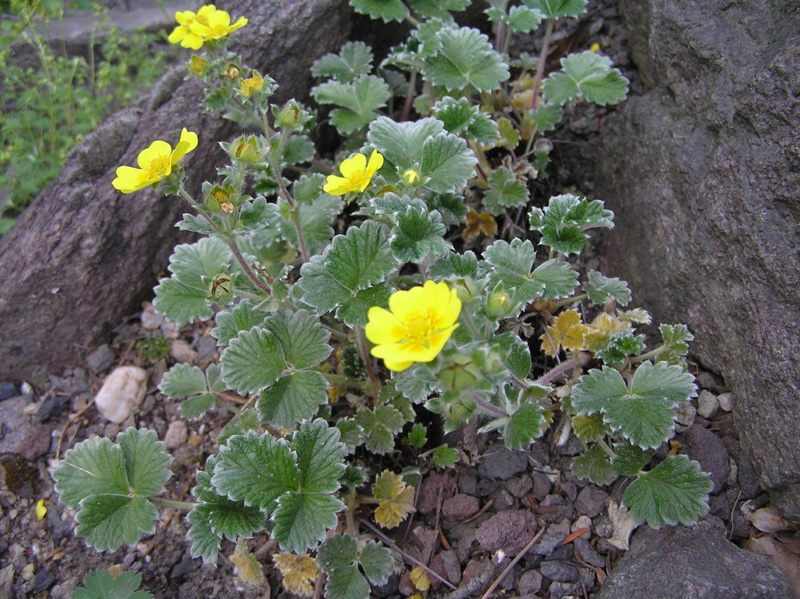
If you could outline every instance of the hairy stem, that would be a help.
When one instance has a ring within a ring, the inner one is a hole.
[[[533,92],[531,102],[531,109],[535,109],[537,105],[537,99],[543,78],[545,65],[547,59],[549,48],[550,38],[552,34],[554,23],[554,19],[548,19],[547,21],[541,54],[535,78]]]
[[[195,503],[189,502],[170,500],[158,497],[148,497],[149,501],[158,506],[167,508],[178,509],[186,511],[190,511],[195,507]]]
[[[484,400],[474,391],[470,389],[469,394],[472,400],[479,406],[485,410],[495,415],[502,417],[508,417],[508,415],[505,411],[498,407]]]
[[[357,344],[359,351],[359,353],[366,367],[370,381],[373,387],[376,392],[380,389],[381,385],[380,381],[374,369],[372,359],[367,349],[366,339],[363,328],[359,325],[356,325],[355,329]]]
[[[534,382],[541,385],[546,385],[561,375],[575,368],[584,366],[589,360],[591,356],[586,352],[580,352],[577,357],[564,362],[554,368],[549,372]]]
[[[235,239],[231,239],[228,244],[237,261],[250,280],[262,291],[267,295],[271,295],[271,289],[262,281],[257,276],[250,267],[239,249]]]

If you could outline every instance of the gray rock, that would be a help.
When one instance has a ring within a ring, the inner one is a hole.
[[[676,430],[680,432],[684,431],[694,424],[697,412],[696,408],[688,401],[682,401],[676,407]]]
[[[630,548],[603,586],[599,599],[639,599],[643,597],[650,599],[717,599],[791,599],[792,591],[786,578],[770,560],[739,548],[725,539],[726,530],[721,521],[714,517],[708,517],[691,527],[666,527],[656,530],[643,526],[635,533]]]
[[[575,501],[575,508],[579,513],[584,514],[592,518],[598,516],[602,511],[605,500],[608,498],[608,493],[593,485],[588,485],[579,493]]]
[[[546,577],[554,581],[563,582],[574,582],[578,580],[579,576],[578,569],[570,565],[560,561],[546,561],[541,564],[540,569],[541,573]]]
[[[461,570],[458,558],[453,551],[444,551],[437,554],[430,563],[430,568],[435,572],[453,584],[458,585],[461,580]],[[429,577],[433,588],[437,588],[441,583],[433,577]]]
[[[460,493],[443,502],[442,509],[442,515],[447,518],[451,518],[457,520],[464,520],[471,517],[479,511],[480,507],[479,501],[476,497]]]
[[[19,395],[19,391],[17,387],[14,383],[5,381],[7,382],[0,382],[0,401],[4,401],[12,397]]]
[[[518,498],[524,497],[533,487],[532,477],[526,474],[509,479],[505,484],[506,489],[514,496]]]
[[[704,418],[709,419],[716,414],[720,407],[719,401],[716,395],[706,390],[702,390],[697,399],[698,406],[697,407],[697,413]]]
[[[576,551],[585,562],[593,566],[600,568],[605,568],[606,564],[605,558],[602,557],[590,544],[584,537],[578,537],[573,543]]]
[[[478,478],[477,471],[472,468],[459,469],[458,480],[458,490],[462,493],[469,495],[475,495],[477,486]]]
[[[29,403],[25,397],[20,397],[9,399],[0,404],[0,455],[10,453],[19,455],[30,461],[34,461],[48,452],[50,447],[50,429],[37,422],[33,422],[33,418],[24,412]]]
[[[725,445],[717,435],[699,424],[695,424],[686,432],[684,449],[690,458],[699,461],[704,471],[709,473],[714,484],[713,493],[719,492],[723,487],[730,472],[729,454]]]
[[[560,542],[564,540],[570,531],[570,523],[566,518],[559,522],[549,525],[543,535],[532,548],[530,552],[537,555],[547,556],[551,555]]]
[[[87,368],[94,374],[99,374],[103,372],[113,364],[116,359],[116,355],[107,344],[104,344],[99,347],[87,357],[86,362]]]
[[[633,55],[647,88],[645,95],[628,99],[602,130],[603,149],[595,152],[596,194],[616,213],[616,228],[604,244],[609,268],[605,274],[627,280],[638,302],[652,314],[655,323],[686,323],[696,338],[690,349],[707,368],[722,375],[732,392],[741,443],[772,500],[791,520],[800,521],[800,362],[795,355],[800,343],[800,200],[800,146],[796,143],[800,122],[800,16],[795,0],[711,0],[700,3],[690,0],[626,0],[619,5],[629,27]],[[742,306],[756,307],[743,317]]]
[[[512,509],[516,505],[518,504],[513,496],[505,489],[501,488],[494,498],[494,501],[491,507],[496,511],[500,511]]]
[[[542,586],[543,578],[542,574],[537,570],[529,570],[521,576],[517,583],[517,590],[521,595],[534,594],[539,592]]]
[[[731,412],[733,409],[733,397],[731,392],[721,394],[717,397],[721,409],[726,412]]]
[[[510,450],[504,446],[496,446],[485,453],[478,469],[479,475],[483,478],[489,478],[503,480],[509,479],[515,475],[526,471],[528,467],[528,456],[526,452]]]
[[[170,578],[175,579],[185,576],[198,569],[202,564],[200,559],[185,558],[173,567],[170,573]]]
[[[533,492],[534,498],[541,502],[550,492],[552,488],[552,484],[546,475],[540,472],[535,471],[532,476],[533,484]]]
[[[185,444],[188,438],[188,428],[186,422],[182,420],[176,420],[169,425],[164,440],[167,448],[173,450],[177,449]]]
[[[536,520],[532,513],[526,510],[502,511],[480,525],[476,532],[475,537],[483,550],[492,552],[502,548],[508,555],[516,555],[532,538],[536,530]]]

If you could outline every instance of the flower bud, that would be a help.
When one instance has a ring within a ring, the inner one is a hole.
[[[232,80],[238,79],[240,72],[240,68],[236,65],[231,63],[222,71],[221,76],[222,77]]]
[[[492,318],[499,319],[507,316],[512,313],[514,307],[511,302],[511,300],[506,292],[502,290],[496,290],[489,294],[487,301],[487,315]]]
[[[309,114],[294,100],[290,100],[281,108],[273,106],[273,113],[275,116],[275,122],[277,127],[287,127],[297,131],[302,130],[304,126],[311,118]]]
[[[406,185],[410,186],[420,184],[420,175],[416,170],[412,169],[408,169],[402,173],[402,179]]]
[[[264,89],[264,79],[256,72],[249,78],[243,79],[239,79],[240,91],[241,95],[248,98],[254,95],[256,95]]]
[[[203,76],[207,70],[210,64],[208,60],[202,57],[195,55],[193,55],[190,60],[188,67],[189,71],[193,74],[197,76]]]
[[[262,162],[263,156],[257,140],[253,135],[248,138],[242,136],[230,144],[229,149],[229,155],[235,160],[253,164]]]

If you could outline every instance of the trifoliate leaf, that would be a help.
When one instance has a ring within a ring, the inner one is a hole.
[[[323,314],[336,308],[340,319],[346,310],[349,318],[344,321],[351,327],[357,322],[351,319],[355,316],[352,304],[357,299],[359,291],[365,290],[381,282],[395,267],[396,261],[389,243],[389,234],[386,228],[371,221],[367,221],[359,227],[350,227],[346,235],[337,235],[322,256],[314,256],[301,270],[300,288],[303,292],[303,302],[315,308],[318,314]]]
[[[475,29],[467,28],[459,29],[442,29],[438,35],[442,46],[437,53],[426,60],[423,72],[426,78],[436,85],[440,85],[451,91],[460,90],[471,86],[480,91],[490,91],[498,88],[501,82],[509,78],[509,70],[501,55],[494,51],[486,36]]]
[[[659,361],[665,361],[672,364],[679,364],[684,356],[688,353],[688,342],[694,340],[693,334],[689,332],[688,328],[684,324],[671,325],[661,324],[659,328],[666,350],[659,357]]]
[[[322,419],[302,422],[299,430],[293,436],[292,445],[296,454],[298,466],[301,474],[300,487],[304,493],[332,493],[339,489],[338,479],[345,470],[344,460],[345,447],[339,440],[340,435],[337,428],[331,427]]]
[[[516,450],[524,450],[535,439],[539,437],[543,434],[542,425],[545,420],[540,407],[531,403],[525,403],[512,414],[503,430],[503,434],[506,446],[511,449]]]
[[[642,468],[646,466],[656,451],[652,449],[645,450],[626,442],[615,444],[614,450],[617,455],[611,461],[612,467],[620,474],[624,476],[635,476],[639,474]]]
[[[462,254],[456,253],[451,253],[445,257],[436,258],[428,269],[428,273],[431,278],[438,281],[452,277],[469,277],[476,278],[478,273],[478,264],[476,256],[472,251],[467,251]]]
[[[323,375],[315,371],[299,371],[282,377],[273,385],[262,391],[256,403],[261,421],[268,422],[274,426],[279,426],[290,429],[303,420],[313,418],[320,406],[328,402],[327,390],[329,385]]]
[[[511,244],[503,240],[499,240],[487,248],[484,253],[485,260],[491,267],[489,283],[492,288],[500,284],[506,289],[513,291],[513,301],[518,303],[525,304],[542,295],[545,289],[545,283],[531,278],[531,268],[537,255],[530,240],[523,241],[517,238],[513,240]]]
[[[394,528],[407,518],[414,510],[414,488],[406,485],[401,476],[386,470],[379,475],[373,487],[373,496],[380,502],[375,511],[375,521],[384,528]]]
[[[447,96],[433,106],[435,115],[444,125],[445,130],[455,135],[462,135],[483,145],[490,145],[494,142],[498,135],[496,127],[492,120],[486,115],[479,112],[478,106],[472,106],[467,98],[455,99],[450,96]]]
[[[470,0],[409,0],[409,4],[412,10],[421,17],[427,19],[438,18],[447,20],[452,19],[450,11],[464,11],[470,4]]]
[[[446,445],[439,445],[434,452],[432,457],[435,466],[439,468],[449,468],[454,466],[458,462],[459,456],[458,449],[449,447]]]
[[[234,307],[219,311],[215,317],[216,327],[211,331],[211,335],[217,339],[219,346],[225,346],[242,331],[248,330],[263,323],[267,316],[267,313],[256,308],[255,304],[248,299],[244,299]]]
[[[342,135],[348,136],[370,123],[378,116],[376,110],[385,106],[391,95],[388,85],[382,78],[371,75],[362,75],[350,83],[345,84],[337,81],[333,81],[316,86],[310,91],[315,100],[321,104],[330,104],[340,107],[335,109],[331,112],[331,122]]]
[[[533,271],[530,276],[534,281],[538,281],[545,286],[541,297],[557,299],[568,297],[573,294],[574,290],[578,285],[578,276],[576,271],[572,269],[569,263],[556,259],[552,259],[542,264]]]
[[[187,363],[177,363],[168,371],[163,376],[159,386],[162,393],[172,399],[176,399],[207,392],[206,380],[202,369]]]
[[[379,117],[370,125],[368,139],[400,173],[412,168],[419,174],[421,183],[425,187],[439,193],[448,193],[466,185],[468,179],[473,176],[473,168],[477,161],[463,139],[445,132],[441,120],[429,118],[411,122],[397,123],[386,117]]]
[[[593,483],[599,485],[604,486],[612,483],[618,476],[617,472],[612,468],[609,458],[599,446],[595,445],[576,458],[571,465],[572,472],[580,479],[588,479]]]
[[[427,441],[427,429],[422,423],[415,423],[407,438],[408,444],[417,448],[422,448]]]
[[[212,315],[210,289],[206,281],[212,280],[221,273],[228,273],[233,257],[229,249],[222,241],[214,237],[205,238],[194,244],[184,244],[177,246],[170,259],[169,270],[174,274],[168,279],[163,279],[155,289],[156,296],[153,303],[159,313],[163,314],[171,321],[177,324],[183,324],[196,318],[207,319]]]
[[[221,431],[217,439],[217,443],[221,446],[225,444],[228,439],[236,435],[244,435],[251,431],[261,431],[261,423],[258,417],[256,410],[252,408],[248,408],[231,418]]]
[[[429,256],[435,256],[445,254],[452,246],[442,238],[446,232],[446,228],[442,223],[441,216],[437,211],[429,212],[425,209],[420,209],[410,206],[402,213],[397,215],[397,225],[393,230],[391,241],[391,246],[394,253],[399,262],[407,262],[420,263]]]
[[[358,14],[368,15],[373,19],[382,19],[385,24],[391,21],[403,21],[409,14],[408,7],[400,0],[350,0],[350,4]]]
[[[300,310],[293,312],[286,310],[281,310],[268,319],[265,325],[277,338],[283,350],[284,359],[287,364],[298,370],[316,366],[330,355],[332,348],[325,343],[329,340],[330,334],[322,328],[318,319],[305,310]]]
[[[540,10],[530,8],[523,6],[512,6],[509,10],[506,22],[513,32],[528,33],[538,28],[545,16]]]
[[[326,595],[327,599],[368,599],[370,588],[364,576],[359,569],[359,563],[372,583],[378,585],[385,584],[394,566],[394,562],[388,550],[373,541],[367,543],[359,555],[356,541],[353,537],[336,534],[326,540],[317,553],[320,568],[327,574]]]
[[[534,207],[529,214],[531,229],[542,233],[542,243],[565,255],[572,253],[579,253],[588,238],[583,232],[588,229],[598,227],[613,228],[613,212],[604,209],[603,201],[597,200],[588,203],[587,199],[568,194],[550,198],[549,205],[542,210]]]
[[[591,416],[581,415],[574,416],[572,419],[572,426],[575,433],[584,443],[596,442],[605,437],[606,431],[601,414],[596,414]]]
[[[441,214],[444,225],[448,226],[458,225],[464,222],[468,209],[462,196],[455,194],[446,193],[448,194],[431,194],[425,198],[425,202],[430,211],[436,210]]]
[[[618,69],[612,68],[611,59],[589,51],[573,54],[561,59],[563,72],[552,73],[543,83],[543,97],[547,102],[562,105],[574,99],[581,98],[602,106],[621,102],[627,95],[629,82]]]
[[[125,458],[125,465],[129,484],[128,495],[145,497],[156,495],[164,491],[164,484],[172,475],[168,468],[173,459],[167,454],[165,444],[159,441],[156,432],[152,430],[142,429],[138,430],[131,427],[117,436],[117,443],[122,451]]]
[[[680,366],[669,365],[663,362],[655,363],[643,362],[637,370],[631,382],[631,393],[643,398],[652,397],[665,397],[674,405],[696,396],[697,388],[694,382],[694,376],[687,372]]]
[[[602,370],[592,369],[587,374],[580,377],[577,384],[573,387],[572,404],[578,414],[589,415],[603,413],[608,403],[622,399],[627,396],[628,390],[626,383],[618,371],[604,365]]]
[[[519,143],[520,139],[520,135],[515,126],[508,118],[499,118],[496,123],[499,139],[495,142],[495,146],[500,147],[505,147],[512,151]]]
[[[536,126],[536,132],[541,133],[552,131],[560,123],[563,116],[563,109],[557,104],[540,103],[536,108],[528,111],[526,116],[530,119],[530,122]]]
[[[524,4],[530,8],[539,10],[544,13],[546,19],[555,19],[567,17],[576,17],[584,13],[586,9],[587,0],[523,0]]]
[[[140,540],[143,533],[152,533],[155,529],[155,522],[158,518],[158,511],[145,497],[132,497],[116,495],[90,495],[81,502],[81,508],[76,517],[77,526],[75,534],[85,538],[85,543],[99,551],[115,551],[124,543],[133,546]]]
[[[316,559],[308,555],[296,555],[289,553],[279,552],[272,556],[275,565],[281,573],[283,577],[282,583],[286,590],[301,597],[312,597],[314,590],[314,584],[318,576]]]
[[[137,572],[124,572],[114,577],[106,570],[98,570],[87,573],[84,579],[85,588],[77,588],[72,595],[72,599],[152,599],[153,595],[149,592],[136,590],[141,583],[142,575]]]
[[[381,455],[391,452],[394,448],[394,436],[401,431],[406,421],[401,412],[392,406],[378,406],[375,410],[363,409],[356,414],[355,421],[364,430],[364,444],[367,450]]]
[[[394,569],[394,560],[389,550],[378,543],[374,541],[370,541],[363,548],[359,556],[359,562],[366,576],[372,584],[380,586],[385,584]]]
[[[343,46],[338,54],[330,53],[315,61],[312,67],[312,76],[317,77],[328,77],[344,83],[350,83],[359,76],[369,74],[372,68],[373,55],[370,47],[362,42],[348,42]]]
[[[604,421],[613,431],[618,432],[632,443],[643,448],[657,448],[667,439],[674,426],[675,413],[671,402],[663,397],[647,397],[631,396],[624,399],[609,402],[604,410]]]
[[[528,201],[529,197],[529,193],[525,184],[517,179],[513,171],[504,167],[500,167],[491,174],[489,178],[489,190],[485,193],[484,200],[484,204],[489,212],[494,215],[504,214],[507,208],[517,207],[525,205]]]
[[[637,354],[644,350],[645,346],[643,335],[635,335],[629,331],[623,331],[612,335],[604,348],[595,352],[595,357],[607,364],[618,363],[624,362],[628,357]]]
[[[229,345],[223,352],[220,358],[223,379],[228,386],[241,394],[246,394],[259,391],[275,383],[286,367],[283,350],[279,340],[274,333],[263,328],[258,327],[242,332],[231,341]]]
[[[623,504],[631,509],[631,515],[635,523],[646,521],[652,528],[658,528],[665,523],[674,526],[679,522],[688,526],[697,522],[698,518],[709,512],[708,493],[713,489],[713,484],[708,474],[702,471],[699,462],[689,460],[685,455],[669,456],[653,470],[643,474],[626,489],[622,500]]]
[[[588,271],[588,280],[583,286],[584,290],[593,304],[603,304],[609,299],[613,299],[618,305],[625,306],[631,301],[631,293],[626,282],[616,278],[606,277],[594,270]]]
[[[466,242],[483,234],[489,237],[494,237],[497,232],[497,223],[493,216],[488,212],[484,211],[479,214],[476,210],[470,209],[466,216],[466,224],[463,235]]]

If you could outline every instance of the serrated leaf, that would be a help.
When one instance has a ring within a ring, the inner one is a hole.
[[[420,403],[426,400],[432,391],[438,388],[438,379],[434,376],[426,365],[421,364],[415,364],[403,371],[392,373],[393,381],[397,390],[414,403]]]
[[[131,488],[128,492],[129,496],[134,496],[146,497],[156,495],[164,491],[164,484],[173,474],[167,469],[173,459],[166,452],[166,445],[158,440],[156,431],[146,429],[136,429],[131,427],[117,436],[117,442],[125,457],[127,476]]]
[[[363,430],[353,419],[341,419],[335,423],[340,432],[340,440],[345,446],[348,454],[353,452],[357,446],[361,444],[362,440]]]
[[[644,362],[639,366],[631,382],[631,393],[643,398],[654,397],[665,397],[673,406],[683,401],[687,401],[696,395],[697,388],[694,382],[694,376],[684,371],[682,367],[668,364],[664,362],[653,364],[649,362]]]
[[[572,472],[580,479],[587,479],[595,484],[603,486],[610,484],[619,476],[611,464],[609,458],[599,446],[595,445],[579,456],[572,462],[571,467]]]
[[[279,379],[275,384],[262,391],[256,403],[260,419],[273,425],[290,429],[303,420],[313,418],[320,406],[328,402],[327,390],[329,385],[323,375],[315,371],[303,371],[292,373]]]
[[[699,462],[689,460],[685,455],[669,456],[652,471],[643,474],[626,489],[622,500],[623,504],[631,509],[631,515],[635,523],[647,522],[652,528],[658,528],[664,524],[675,525],[679,522],[688,525],[696,524],[697,519],[708,512],[708,493],[713,489],[713,484],[708,474],[702,471]]]
[[[543,97],[547,102],[562,105],[574,99],[581,98],[602,106],[621,102],[627,95],[629,82],[618,69],[612,68],[611,59],[589,51],[573,54],[561,59],[562,72],[553,73],[543,81]]]
[[[181,417],[188,420],[195,420],[201,418],[205,413],[216,405],[216,401],[213,395],[209,394],[202,394],[183,401],[179,407]]]
[[[327,344],[330,334],[322,328],[318,319],[304,309],[293,312],[282,310],[272,315],[265,323],[265,327],[273,333],[278,340],[282,348],[285,362],[298,370],[312,367],[317,365],[328,357],[333,349]]]
[[[447,256],[438,258],[429,266],[428,273],[431,278],[438,281],[451,277],[469,277],[476,278],[478,274],[478,262],[474,253],[470,250],[463,253],[451,253]]]
[[[155,529],[155,522],[158,518],[158,511],[145,497],[133,497],[97,494],[88,496],[81,501],[80,510],[76,516],[77,527],[75,534],[85,538],[86,543],[99,551],[116,551],[124,543],[132,547],[140,540],[143,533],[152,533]]]
[[[515,125],[507,118],[498,118],[496,123],[499,139],[495,142],[495,146],[500,147],[505,147],[512,151],[519,143],[520,139],[520,135]]]
[[[315,100],[321,104],[330,104],[340,107],[335,109],[331,112],[331,122],[343,136],[349,135],[357,131],[371,122],[378,116],[376,110],[385,106],[391,95],[388,85],[382,78],[371,75],[362,75],[349,84],[333,81],[314,87],[311,92]]]
[[[212,279],[220,273],[227,273],[233,257],[228,247],[216,237],[205,238],[194,244],[183,244],[176,247],[170,259],[169,270],[174,274],[168,279],[163,279],[155,289],[156,296],[153,303],[158,312],[165,315],[169,320],[177,324],[183,324],[196,318],[207,319],[212,315],[208,285],[203,281]]]
[[[489,212],[494,215],[504,214],[507,208],[517,207],[525,205],[528,201],[529,197],[529,193],[525,184],[517,179],[513,171],[504,167],[500,167],[491,174],[488,181],[489,187],[484,197],[484,204]]]
[[[629,443],[619,443],[614,445],[615,456],[611,462],[613,468],[620,474],[624,476],[635,476],[639,474],[642,468],[646,466],[656,451],[652,449],[645,450]]]
[[[334,233],[331,224],[340,213],[344,204],[341,199],[321,192],[320,195],[309,203],[304,203],[298,206],[300,226],[303,234],[307,252],[311,255],[319,254],[327,247]],[[281,235],[295,247],[299,247],[297,232],[294,224],[286,220],[281,220],[280,225]]]
[[[81,501],[91,495],[106,494],[115,494],[127,496],[130,488],[124,454],[119,446],[104,438],[97,437],[80,443],[66,452],[64,459],[59,462],[52,475],[56,482],[55,489],[59,494],[60,500],[72,509],[78,509]]]
[[[666,347],[666,351],[659,356],[659,360],[664,360],[670,363],[680,363],[682,357],[688,353],[688,342],[694,340],[693,334],[689,332],[688,328],[684,324],[670,325],[663,324],[658,327],[664,343]]]
[[[349,536],[336,534],[329,538],[318,548],[318,564],[328,577],[325,590],[326,597],[330,599],[368,599],[370,587],[365,578],[359,570],[357,564],[358,554],[356,540]]]
[[[542,11],[523,6],[512,6],[508,12],[508,17],[506,22],[513,31],[523,33],[529,33],[537,28],[545,17]]]
[[[315,61],[312,67],[312,76],[317,77],[329,77],[344,83],[349,83],[360,76],[369,74],[372,68],[373,55],[370,47],[362,42],[348,42],[343,46],[338,54],[330,53]]]
[[[504,358],[505,363],[511,372],[519,379],[524,380],[530,372],[532,366],[529,345],[517,336],[512,336],[507,354]]]
[[[389,298],[394,291],[387,283],[381,283],[373,287],[356,292],[354,296],[344,301],[337,311],[337,316],[350,327],[356,325],[365,326],[368,321],[368,313],[370,308],[376,306],[388,309]]]
[[[447,96],[433,106],[436,117],[443,122],[445,130],[455,135],[462,135],[483,145],[491,145],[499,135],[495,124],[487,115],[480,113],[477,106],[472,106],[467,98],[456,99]]]
[[[545,284],[538,280],[531,279],[531,268],[537,255],[530,240],[523,241],[517,238],[513,240],[511,244],[503,240],[499,240],[487,248],[484,253],[485,260],[492,268],[489,280],[492,289],[500,283],[505,289],[513,290],[513,301],[525,304],[542,295],[545,289]]]
[[[446,445],[439,445],[434,452],[432,458],[436,467],[443,468],[449,468],[454,466],[458,462],[459,456],[458,449],[449,447]]]
[[[72,599],[146,599],[154,597],[150,592],[136,590],[141,583],[142,575],[137,572],[122,572],[115,578],[106,570],[98,570],[87,573],[84,579],[85,588],[77,588],[72,595]]]
[[[262,568],[256,557],[248,551],[246,542],[239,538],[236,543],[235,551],[229,558],[231,562],[235,567],[235,573],[238,578],[247,585],[252,586],[258,586],[263,584],[266,579]]]
[[[415,423],[407,438],[408,444],[417,448],[422,448],[427,441],[427,429],[422,423]]]
[[[413,11],[420,16],[427,19],[439,18],[445,20],[449,20],[453,18],[449,11],[464,11],[470,4],[470,0],[409,0],[409,4]]]
[[[552,197],[545,209],[533,208],[529,214],[531,229],[542,233],[542,243],[565,255],[572,253],[579,253],[588,238],[582,231],[596,227],[613,228],[613,212],[605,209],[602,201],[596,200],[589,202],[585,199],[569,194]]]
[[[394,528],[407,518],[414,510],[414,488],[406,485],[401,476],[386,470],[379,475],[373,487],[373,496],[380,502],[375,511],[375,521],[384,528]]]
[[[522,0],[527,7],[539,10],[544,14],[546,19],[555,19],[567,17],[576,17],[582,14],[586,11],[587,0]]]
[[[364,444],[367,450],[382,455],[391,452],[394,448],[394,436],[401,431],[406,421],[400,411],[391,406],[377,406],[375,410],[363,409],[356,414],[355,421],[364,430]]]
[[[531,403],[525,403],[516,410],[509,419],[503,430],[503,434],[506,446],[511,449],[516,450],[522,450],[543,434],[542,425],[545,420],[540,407]]]
[[[596,442],[605,437],[606,431],[602,416],[597,414],[591,416],[583,415],[577,415],[572,418],[572,427],[577,436],[585,443]]]
[[[618,305],[625,306],[631,301],[631,293],[626,282],[616,278],[606,277],[597,271],[591,270],[588,273],[588,281],[583,285],[583,289],[587,294],[590,301],[594,304],[603,304],[609,299],[613,299]]]
[[[248,299],[244,299],[238,304],[225,310],[220,311],[215,317],[216,327],[211,331],[211,335],[217,339],[219,346],[227,346],[231,339],[235,338],[240,332],[249,330],[256,326],[262,325],[267,316],[265,312],[256,308],[255,304]]]
[[[556,259],[552,259],[542,264],[533,271],[530,276],[532,280],[537,281],[544,285],[541,297],[557,299],[571,296],[578,285],[578,276],[576,271],[572,269],[569,263]]]
[[[546,333],[540,336],[543,351],[548,355],[554,357],[559,353],[562,346],[567,350],[585,350],[584,336],[590,329],[581,322],[581,317],[577,310],[569,309],[561,312],[553,321],[552,326],[547,326]]]
[[[369,541],[361,551],[358,559],[364,573],[371,583],[375,585],[385,585],[394,568],[394,560],[389,550],[378,543],[374,541]]]
[[[635,335],[630,331],[623,331],[614,334],[609,337],[604,348],[600,349],[595,352],[595,357],[607,364],[618,363],[624,362],[628,357],[639,353],[644,350],[644,335]]]
[[[279,220],[279,214],[276,204],[268,203],[264,197],[259,197],[254,200],[243,204],[239,207],[239,217],[237,226],[241,231],[249,232],[268,227]]]
[[[490,91],[498,88],[501,82],[509,79],[509,70],[501,55],[494,51],[486,36],[471,28],[461,28],[459,29],[442,29],[439,34],[441,46],[438,52],[426,60],[423,72],[426,78],[436,85],[440,85],[451,91],[461,90],[470,86],[480,91]]]
[[[258,417],[256,410],[252,408],[247,408],[236,415],[223,427],[217,439],[217,443],[221,446],[225,444],[231,437],[238,435],[244,435],[251,431],[259,431],[261,428],[261,423]]]
[[[283,586],[290,592],[302,597],[312,597],[314,590],[314,584],[318,575],[318,570],[316,560],[308,555],[296,555],[284,552],[280,552],[273,555],[273,560],[275,565],[280,571],[283,577]]]
[[[382,19],[385,24],[391,21],[403,21],[409,14],[408,7],[400,0],[350,0],[350,4],[358,13],[367,15],[374,19]]]
[[[593,369],[581,377],[573,388],[573,406],[578,414],[589,415],[602,413],[609,402],[622,399],[628,394],[628,388],[623,378],[617,370],[604,365],[603,370]]]
[[[561,107],[556,104],[541,103],[534,109],[530,110],[527,114],[531,121],[536,127],[537,132],[542,133],[554,130],[556,126],[561,122],[563,115],[563,111]]]
[[[339,487],[338,480],[345,469],[344,461],[345,447],[339,440],[340,433],[337,428],[331,427],[322,419],[303,422],[293,438],[292,445],[296,453],[298,466],[301,474],[300,487],[304,493],[334,493]]]
[[[228,386],[241,394],[246,394],[259,391],[275,383],[286,367],[283,350],[279,340],[274,333],[263,328],[257,327],[249,330],[240,332],[236,338],[232,339],[220,358],[223,379]]]
[[[334,496],[326,494],[291,492],[281,496],[278,500],[278,508],[273,512],[272,519],[275,525],[272,534],[273,538],[278,541],[282,551],[302,553],[309,549],[315,549],[327,536],[327,531],[336,527],[338,520],[336,513],[345,507],[343,503]]]
[[[187,363],[177,363],[168,371],[163,376],[159,386],[160,391],[171,399],[183,398],[188,396],[207,392],[206,381],[204,373],[199,367],[193,366]]]
[[[397,225],[393,230],[391,241],[391,246],[396,258],[401,262],[408,262],[419,263],[431,255],[435,256],[445,254],[452,246],[442,238],[446,232],[446,228],[442,223],[441,215],[437,211],[430,212],[424,208],[420,209],[410,206],[403,213],[396,215]]]

